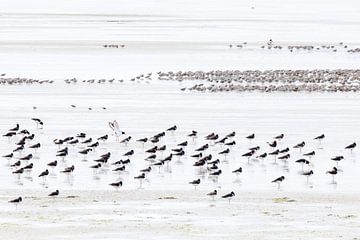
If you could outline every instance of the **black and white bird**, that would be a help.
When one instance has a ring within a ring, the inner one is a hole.
[[[332,168],[332,169],[326,172],[326,173],[331,175],[332,177],[332,182],[333,184],[336,183],[335,180],[335,175],[337,175],[338,171],[339,170],[335,167]]]
[[[22,197],[18,197],[18,198],[11,200],[8,202],[14,204],[16,207],[17,209],[18,203],[19,205],[22,201],[23,200]]]
[[[345,147],[345,149],[350,149],[351,153],[356,146],[357,146],[355,142]]]
[[[98,138],[97,139],[97,140],[102,141],[103,141],[103,143],[108,139],[108,135],[107,134],[102,136]]]
[[[340,161],[344,159],[344,157],[342,156],[336,156],[332,158],[331,159],[331,160],[336,162],[337,164],[338,165]]]
[[[273,183],[277,183],[278,185],[278,189],[280,189],[280,187],[281,183],[286,179],[284,178],[286,177],[282,176],[278,178],[277,178],[271,182]]]
[[[195,180],[192,181],[188,183],[192,185],[195,187],[196,190],[197,186],[201,183],[201,180],[199,179]]]
[[[235,197],[235,193],[233,191],[227,194],[222,196],[222,198],[227,199],[229,202],[230,205],[230,201]]]
[[[293,148],[294,148],[300,149],[300,153],[302,149],[305,145],[305,142],[303,141],[300,143],[296,144]]]
[[[300,174],[304,176],[307,178],[307,182],[309,182],[309,178],[312,174],[313,176],[313,170],[309,170],[311,171],[307,171]]]
[[[207,196],[210,196],[214,202],[215,195],[216,197],[217,195],[217,190],[215,190],[213,191],[208,193]]]
[[[317,140],[321,142],[325,137],[325,135],[323,134],[320,135],[314,138],[314,140]]]
[[[44,124],[43,123],[39,118],[31,118],[31,120],[33,120],[36,124],[37,128],[42,128]]]
[[[57,191],[52,192],[49,194],[48,195],[48,196],[53,197],[57,197],[59,194],[59,190],[55,190]]]
[[[115,188],[117,192],[119,189],[123,184],[123,182],[121,181],[117,181],[119,182],[115,182],[108,184],[111,186]]]

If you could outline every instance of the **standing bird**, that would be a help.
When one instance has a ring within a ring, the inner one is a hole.
[[[188,183],[191,184],[195,187],[195,191],[197,187],[200,183],[201,181],[202,180],[198,179],[190,182]]]
[[[97,140],[102,141],[103,141],[104,144],[105,142],[108,138],[108,135],[107,134],[102,136],[98,138],[97,139]]]
[[[314,140],[318,140],[320,143],[325,137],[325,135],[323,134],[320,135],[314,138]]]
[[[280,134],[280,135],[274,137],[274,139],[279,140],[279,141],[283,139],[284,138],[284,134]]]
[[[230,205],[230,201],[235,197],[235,194],[232,190],[232,192],[222,196],[222,198],[227,199],[228,199]]]
[[[38,118],[31,118],[31,120],[33,120],[36,124],[37,128],[42,128],[43,126],[43,122]]]
[[[245,137],[248,139],[251,140],[255,138],[255,134],[254,133]]]
[[[351,153],[356,146],[356,143],[355,142],[345,147],[345,149],[350,149]]]
[[[334,168],[328,171],[327,170],[327,174],[333,175],[332,176],[332,183],[335,184],[336,183],[335,180],[335,175],[337,175],[338,171],[339,170],[335,167],[332,167]]]
[[[177,126],[175,125],[171,127],[166,130],[167,131],[169,131],[173,133],[173,132],[177,130]]]
[[[214,199],[217,194],[217,190],[215,190],[207,194],[207,196],[210,196],[214,202]]]
[[[122,183],[123,185],[122,181],[117,181],[119,182],[110,183],[109,185],[115,188],[118,193],[119,188],[122,186]]]
[[[300,149],[300,153],[302,149],[305,145],[305,143],[303,140],[302,142],[294,146],[293,148],[296,148]]]
[[[278,189],[280,189],[280,184],[286,179],[284,178],[286,177],[282,176],[278,178],[277,178],[271,182],[273,183],[277,183],[278,185]]]
[[[14,204],[16,207],[17,209],[17,205],[21,203],[22,201],[22,197],[18,197],[18,198],[11,200],[8,202]]]
[[[50,175],[49,174],[49,172],[47,168],[46,170],[41,173],[38,177],[42,177],[43,179],[43,183],[47,182],[46,181],[46,176]]]
[[[303,172],[302,175],[306,176],[307,180],[307,184],[309,182],[309,178],[312,174],[313,176],[313,171],[311,170],[309,171]]]

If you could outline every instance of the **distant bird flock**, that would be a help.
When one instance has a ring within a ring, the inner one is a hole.
[[[37,143],[35,134],[17,124],[3,133],[3,137],[8,139],[8,143],[13,151],[1,154],[3,158],[8,160],[8,169],[20,183],[22,178],[33,174],[37,176],[39,183],[50,188],[47,183],[47,178],[56,172],[72,181],[79,167],[76,163],[67,166],[67,160],[70,152],[74,153],[79,157],[79,161],[88,162],[88,171],[96,177],[104,169],[110,170],[114,176],[115,181],[106,183],[103,187],[113,188],[118,192],[125,183],[120,176],[129,169],[133,161],[142,162],[143,168],[135,172],[129,172],[132,176],[132,181],[138,182],[139,188],[143,189],[143,181],[149,181],[152,171],[159,172],[165,167],[182,161],[192,165],[194,170],[200,174],[196,179],[183,179],[184,186],[191,186],[195,189],[201,188],[203,181],[208,181],[200,176],[208,175],[214,181],[223,174],[232,175],[237,179],[247,168],[243,166],[257,160],[258,163],[270,162],[277,165],[279,160],[286,166],[290,160],[299,164],[300,174],[308,181],[314,174],[331,175],[331,183],[335,184],[335,177],[339,171],[339,163],[346,158],[340,155],[335,155],[330,159],[335,165],[326,172],[315,172],[312,168],[312,162],[316,154],[315,150],[302,153],[302,149],[308,144],[312,146],[311,142],[300,141],[295,145],[279,148],[279,143],[285,144],[286,134],[281,133],[275,136],[265,144],[269,147],[264,148],[256,145],[239,155],[231,156],[237,159],[239,166],[228,172],[221,169],[222,164],[226,162],[228,157],[237,146],[236,137],[243,139],[251,143],[257,138],[255,133],[242,136],[237,136],[235,131],[220,135],[214,132],[205,134],[194,130],[181,137],[182,141],[170,144],[167,140],[167,136],[173,136],[177,134],[178,127],[174,125],[153,135],[135,139],[120,129],[117,121],[109,122],[109,126],[113,134],[104,134],[100,136],[92,137],[83,131],[72,136],[54,139],[52,143],[57,149],[54,159],[45,163],[33,160],[35,155],[42,150],[43,146],[39,141]],[[121,153],[122,159],[113,159],[114,151],[121,151],[117,149],[104,148],[112,135],[120,146],[127,146],[128,150]],[[279,190],[283,182],[292,179],[287,179],[283,176],[279,176],[267,183],[276,185]],[[219,196],[230,201],[236,196],[236,188],[232,191]],[[44,123],[40,118],[31,118],[37,129],[44,129]],[[312,142],[320,144],[325,140],[325,134],[321,134],[312,138]],[[358,145],[354,142],[342,147],[351,154]],[[215,189],[207,194],[213,201],[218,197],[219,189]],[[61,195],[61,189],[55,189],[47,194],[50,198]],[[25,199],[23,195],[11,200],[16,206]],[[301,154],[304,158],[296,159],[290,158],[294,151]],[[42,171],[33,173],[34,164],[41,164]],[[88,159],[88,153],[95,153],[97,158]],[[100,153],[98,149],[106,149],[110,151]],[[187,149],[192,145],[191,152]],[[212,154],[215,149],[217,154]],[[145,155],[145,159],[139,159]],[[62,163],[61,168],[58,163]]]

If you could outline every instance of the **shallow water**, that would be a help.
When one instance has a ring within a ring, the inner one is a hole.
[[[8,86],[0,89],[1,114],[0,129],[4,133],[17,122],[37,135],[33,143],[41,142],[42,146],[32,161],[35,166],[31,177],[25,174],[19,183],[7,165],[7,160],[2,160],[0,178],[3,189],[9,188],[40,189],[47,187],[51,189],[112,189],[107,184],[121,178],[124,183],[123,189],[135,189],[139,187],[139,183],[133,179],[140,169],[147,167],[144,150],[153,146],[147,143],[144,149],[133,140],[151,136],[175,124],[179,127],[173,136],[169,132],[159,145],[166,144],[168,149],[160,157],[166,157],[175,145],[185,140],[189,140],[191,144],[185,149],[187,157],[174,158],[170,165],[157,170],[156,166],[142,186],[144,189],[163,190],[185,189],[194,188],[187,183],[197,178],[201,178],[202,182],[199,188],[212,190],[220,187],[224,190],[269,191],[276,189],[276,185],[269,182],[283,174],[286,178],[281,190],[288,191],[360,191],[357,183],[359,167],[357,149],[352,153],[344,150],[345,145],[358,141],[357,133],[360,127],[357,123],[360,114],[358,94],[327,94],[283,93],[279,94],[239,93],[191,93],[181,92],[177,83],[92,85],[64,85],[59,83],[51,86]],[[81,149],[69,147],[70,153],[65,162],[61,162],[54,172],[57,176],[50,176],[45,187],[37,176],[42,171],[46,169],[46,163],[56,159],[55,154],[57,147],[52,143],[52,139],[75,135],[80,132],[86,132],[89,137],[95,138],[105,134],[112,134],[107,122],[117,119],[120,128],[133,138],[130,144],[125,146],[115,142],[115,137],[111,135],[110,140],[88,155],[86,163],[77,151]],[[201,174],[191,165],[196,161],[189,157],[196,148],[206,143],[204,136],[215,131],[221,137],[235,130],[237,134],[234,139],[237,143],[226,158],[216,155],[226,147],[215,145],[206,152],[213,154],[214,159],[218,158],[222,161],[219,166],[223,173],[218,179],[209,178],[208,174]],[[259,145],[261,149],[258,153],[273,151],[265,144],[282,132],[286,137],[278,144],[280,149],[290,147],[291,157],[287,166],[279,159],[275,165],[273,157],[268,157],[263,163],[252,161],[248,164],[247,159],[241,156],[250,147]],[[109,162],[114,162],[122,158],[121,155],[131,149],[135,150],[135,156],[131,158],[131,165],[127,167],[128,172],[120,175],[112,173],[113,166],[104,168],[95,178],[92,169],[88,168],[98,156],[109,151],[113,154]],[[315,174],[310,179],[310,183],[306,183],[306,177],[298,175],[302,167],[294,161],[302,157],[301,154],[315,150],[316,154],[311,160]],[[324,173],[336,164],[329,159],[338,155],[344,155],[345,160],[341,161],[339,167],[341,171],[336,178],[337,184],[331,184],[331,177]],[[2,155],[10,153],[16,140],[9,141],[3,137],[0,150]],[[70,178],[59,172],[63,167],[75,164],[74,178]],[[37,130],[30,117],[40,117],[45,124],[44,130]],[[186,137],[191,130],[199,130],[199,138],[193,143]],[[306,145],[302,152],[291,147],[302,141],[306,141]],[[312,140],[316,136],[324,133],[327,137],[322,143]],[[230,171],[243,166],[243,173],[238,177]],[[256,138],[250,142],[244,137],[255,132]],[[75,104],[77,108],[71,108],[70,104]],[[108,110],[101,110],[102,105]],[[35,111],[32,106],[38,106]],[[23,155],[32,152],[28,150]]]

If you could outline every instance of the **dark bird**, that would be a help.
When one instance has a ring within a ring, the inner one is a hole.
[[[227,149],[218,153],[220,155],[226,155],[230,153],[230,149],[228,147]]]
[[[227,133],[226,138],[231,138],[235,137],[236,133],[234,132],[232,132],[228,134]]]
[[[117,172],[121,172],[125,171],[126,167],[127,166],[120,166],[122,167],[118,167],[112,170],[112,171]]]
[[[19,161],[18,161],[13,164],[9,166],[11,167],[19,167],[21,164],[21,162]]]
[[[93,148],[93,149],[99,146],[99,142],[95,142],[95,143],[89,145],[86,147]]]
[[[217,194],[217,190],[215,190],[207,194],[208,197],[209,195],[212,199],[213,201],[214,199]]]
[[[158,148],[159,147],[155,146],[145,151],[147,153],[156,153],[156,152]]]
[[[303,140],[302,142],[294,146],[293,148],[299,148],[301,152],[301,149],[305,146],[305,142]]]
[[[186,142],[185,140],[184,142],[177,144],[177,146],[186,147],[188,144],[187,140]]]
[[[214,176],[218,176],[222,174],[222,170],[219,170],[214,172],[209,174],[209,175]]]
[[[50,193],[48,196],[53,197],[55,197],[59,195],[59,190],[57,190],[55,191]]]
[[[271,147],[274,148],[277,146],[277,142],[275,141],[272,142],[267,144]]]
[[[120,141],[120,143],[124,143],[126,145],[129,143],[132,138],[133,137],[129,136],[128,137]]]
[[[68,140],[68,144],[73,145],[77,144],[78,142],[79,144],[79,140],[77,139],[69,141]]]
[[[239,168],[233,171],[232,172],[232,173],[236,173],[237,175],[241,173],[242,173],[242,167],[239,167]]]
[[[151,168],[152,169],[150,166],[144,169],[140,170],[140,172],[147,173],[151,172]]]
[[[254,151],[254,152],[259,150],[261,148],[258,146],[254,147],[249,148],[250,151]]]
[[[16,206],[20,203],[22,202],[22,197],[19,197],[15,199],[9,201],[9,203],[12,203],[16,205]]]
[[[315,151],[313,151],[309,152],[302,155],[305,156],[311,157],[315,155]]]
[[[345,149],[350,149],[352,153],[352,150],[356,147],[356,143],[355,142],[345,147]]]
[[[17,132],[9,132],[5,134],[2,136],[10,138],[11,137],[17,134],[15,133]]]
[[[33,158],[33,155],[31,154],[27,154],[29,155],[19,158],[19,160],[29,160]]]
[[[191,184],[195,187],[196,190],[196,187],[200,184],[201,180],[199,179],[195,180],[188,183]]]
[[[278,184],[278,188],[280,188],[281,181],[282,182],[286,179],[284,178],[286,177],[282,176],[278,178],[277,178],[271,182],[273,183],[277,183]]]
[[[37,149],[41,147],[41,145],[42,144],[38,143],[30,146],[28,147],[32,149]]]
[[[327,174],[333,175],[332,176],[332,183],[335,183],[335,175],[337,175],[338,171],[339,170],[335,167],[332,167],[334,168],[328,171],[327,170]]]
[[[20,131],[19,134],[24,134],[22,135],[29,134],[30,134],[28,130],[26,129],[24,129]]]
[[[129,151],[122,155],[125,156],[132,156],[134,154],[134,150],[131,150]]]
[[[100,140],[104,142],[108,139],[108,135],[104,135],[96,139],[99,140],[100,142]]]
[[[290,158],[290,154],[288,154],[278,157],[278,159],[283,160],[288,160]]]
[[[235,194],[232,190],[232,192],[222,196],[222,198],[227,199],[228,199],[228,200],[230,204],[230,202],[235,196]]]
[[[10,159],[15,155],[12,153],[8,154],[3,156],[2,157]]]
[[[23,148],[24,150],[24,145],[22,145],[17,148],[12,151],[14,152],[22,152]]]
[[[197,138],[197,131],[195,131],[193,130],[189,135],[188,133],[188,137],[191,137],[193,140],[194,142],[195,138]]]
[[[314,138],[314,140],[319,140],[320,141],[325,138],[325,135],[323,134],[320,135]]]
[[[86,133],[80,133],[75,137],[81,138],[85,138],[86,137]]]
[[[200,154],[195,154],[190,156],[190,157],[197,158],[201,158],[202,157],[202,153],[198,153]]]
[[[119,182],[110,183],[109,185],[115,188],[116,190],[117,192],[118,190],[122,185],[123,184],[122,181],[117,181]]]
[[[20,124],[16,124],[16,127],[12,128],[7,131],[12,132],[17,132],[18,131],[20,126],[18,125]]]
[[[38,118],[31,118],[31,120],[33,120],[36,124],[38,129],[40,127],[38,126],[43,126],[43,122]]]
[[[46,176],[50,175],[49,174],[49,172],[47,168],[46,170],[41,173],[38,177],[42,177],[44,182],[45,180],[46,182]]]
[[[175,125],[171,127],[166,130],[167,131],[173,131],[177,130],[177,126]]]
[[[27,170],[32,170],[33,166],[33,163],[31,163],[27,165],[22,169]]]
[[[81,144],[88,144],[92,142],[92,138],[89,138],[81,142]]]
[[[185,153],[182,149],[182,151],[174,153],[172,154],[175,156],[181,156],[185,155]]]
[[[282,149],[278,152],[280,153],[285,153],[289,152],[290,149],[288,147],[284,149]]]
[[[255,138],[255,134],[252,134],[245,137],[250,140],[251,140]]]
[[[264,153],[259,155],[255,158],[263,159],[262,160],[266,158],[267,157],[267,153],[266,152]]]
[[[73,164],[71,167],[67,167],[62,171],[60,172],[63,173],[72,173],[73,172],[75,168]]]
[[[157,152],[158,151],[162,152],[166,150],[166,145],[164,145],[162,146],[157,148]]]
[[[176,148],[178,149],[173,149],[170,151],[177,152],[182,152],[183,150],[183,148]]]
[[[306,176],[307,180],[307,182],[309,182],[309,178],[312,174],[313,176],[313,171],[311,170],[309,171],[303,172],[302,175]]]
[[[84,149],[84,150],[77,152],[83,155],[86,155],[91,151],[93,150],[90,148],[86,148],[88,149]]]
[[[136,140],[136,141],[141,143],[144,144],[148,141],[148,138],[144,138],[140,139]]]
[[[339,162],[345,158],[342,156],[336,156],[332,158],[331,159],[331,160],[336,161],[338,167]]]
[[[252,151],[248,152],[244,154],[240,155],[243,157],[247,157],[248,158],[248,162],[249,162],[251,157],[254,155],[255,151]]]
[[[225,137],[215,142],[215,144],[225,144],[225,141],[229,138]]]
[[[14,174],[18,174],[19,175],[23,173],[24,172],[24,168],[21,168],[17,170],[12,172]]]
[[[55,167],[57,166],[57,161],[56,160],[52,162],[49,162],[47,165],[54,168]]]
[[[236,142],[234,141],[226,143],[225,142],[225,146],[232,146],[236,145]]]
[[[209,146],[210,145],[206,144],[197,149],[194,150],[196,151],[202,151],[206,150]]]
[[[284,138],[284,134],[280,134],[280,135],[274,137],[274,139],[280,140]]]

